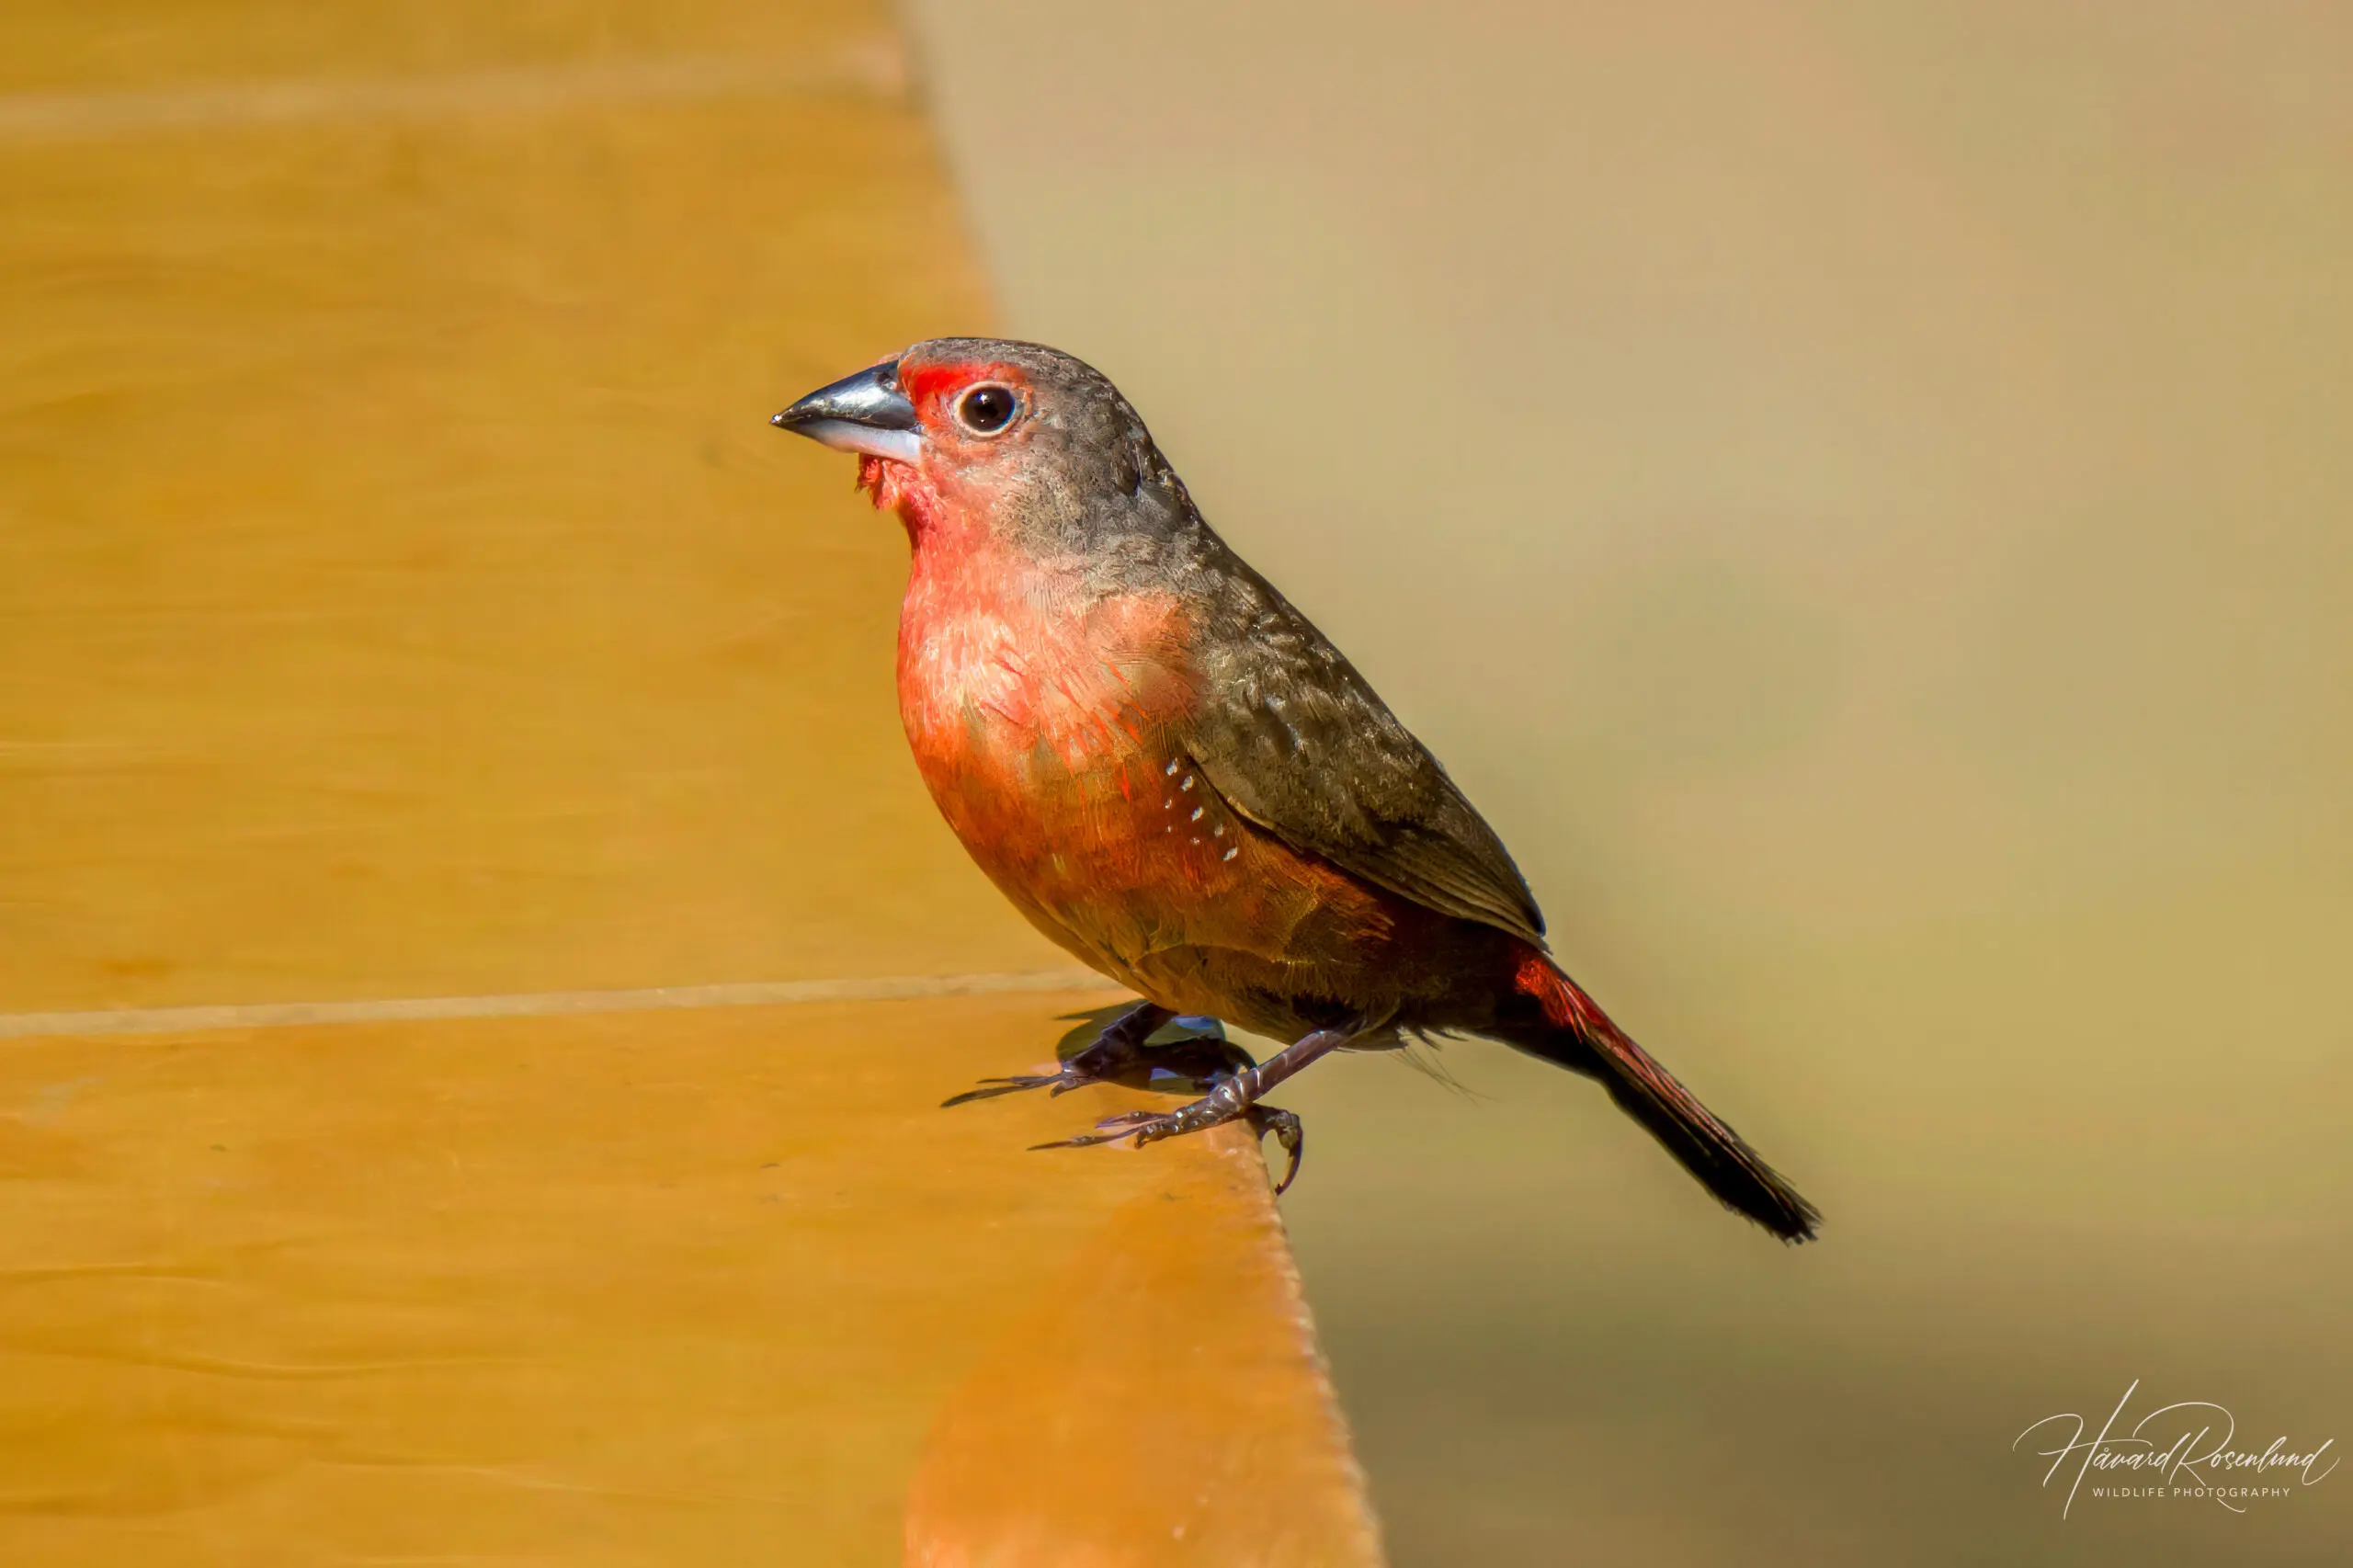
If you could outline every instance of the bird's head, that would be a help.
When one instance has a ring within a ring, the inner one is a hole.
[[[859,481],[880,505],[895,508],[919,540],[926,528],[943,519],[963,520],[1040,538],[1085,532],[1108,504],[1135,494],[1146,482],[1175,483],[1140,419],[1106,377],[1075,358],[1040,345],[979,337],[930,339],[808,394],[772,417],[772,424],[860,457]]]

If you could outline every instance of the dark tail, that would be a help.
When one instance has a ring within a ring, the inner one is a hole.
[[[1517,976],[1519,993],[1533,1000],[1541,1017],[1508,1020],[1497,1027],[1496,1035],[1523,1051],[1600,1080],[1616,1104],[1646,1129],[1681,1165],[1724,1205],[1758,1223],[1786,1242],[1801,1243],[1816,1235],[1820,1214],[1788,1182],[1611,1021],[1594,1002],[1548,959],[1532,951]]]

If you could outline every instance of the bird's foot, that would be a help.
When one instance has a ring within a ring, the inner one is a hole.
[[[1243,1119],[1261,1140],[1271,1133],[1288,1154],[1288,1170],[1274,1190],[1279,1196],[1296,1177],[1303,1153],[1303,1125],[1293,1112],[1258,1103],[1259,1081],[1255,1066],[1225,1074],[1205,1096],[1170,1112],[1131,1111],[1099,1120],[1096,1132],[1032,1146],[1038,1150],[1097,1146],[1129,1140],[1136,1147],[1200,1131],[1233,1119]]]
[[[1008,1075],[983,1080],[980,1085],[942,1101],[944,1108],[1030,1089],[1046,1088],[1055,1096],[1097,1082],[1150,1088],[1178,1085],[1196,1093],[1222,1077],[1255,1065],[1249,1054],[1217,1033],[1190,1037],[1154,1046],[1145,1042],[1173,1019],[1171,1012],[1144,1003],[1108,1024],[1089,1047],[1065,1061],[1055,1073]],[[1216,1029],[1215,1020],[1176,1019],[1180,1024]]]
[[[983,1079],[977,1086],[941,1101],[942,1109],[1005,1095],[1047,1086],[1054,1096],[1099,1080],[1066,1062],[1058,1072],[1049,1074],[1017,1074]]]
[[[1054,1074],[1023,1074],[984,1079],[979,1086],[942,1101],[944,1108],[999,1096],[1048,1086],[1054,1095],[1132,1072],[1142,1058],[1144,1041],[1173,1016],[1168,1011],[1149,1003],[1140,1003],[1104,1026],[1089,1047],[1063,1062]]]

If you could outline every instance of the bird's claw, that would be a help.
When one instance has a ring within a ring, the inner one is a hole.
[[[940,1102],[943,1108],[1041,1087],[1049,1087],[1052,1096],[1058,1096],[1102,1080],[1066,1066],[1062,1071],[1049,1074],[1018,1074],[982,1079],[978,1086],[953,1096]]]
[[[1206,1099],[1170,1112],[1131,1111],[1101,1119],[1094,1132],[1031,1146],[1033,1151],[1098,1146],[1130,1140],[1135,1147],[1195,1131],[1232,1119],[1242,1119],[1260,1141],[1271,1134],[1288,1155],[1287,1170],[1273,1190],[1278,1198],[1295,1181],[1303,1155],[1303,1126],[1296,1113],[1254,1102],[1237,1110],[1227,1110]]]
[[[1095,1132],[1031,1146],[1033,1151],[1059,1148],[1097,1146],[1131,1139],[1137,1147],[1197,1129],[1193,1126],[1176,1126],[1184,1111],[1169,1113],[1132,1111],[1100,1119]]]
[[[1287,1171],[1273,1189],[1275,1197],[1280,1197],[1294,1181],[1299,1172],[1303,1155],[1303,1125],[1296,1114],[1281,1108],[1255,1103],[1244,1113],[1246,1121],[1261,1142],[1270,1132],[1288,1156]]]

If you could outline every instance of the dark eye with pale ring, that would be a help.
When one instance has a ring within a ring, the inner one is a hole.
[[[984,436],[998,434],[1008,426],[1018,409],[1018,397],[1009,387],[990,383],[973,387],[963,394],[957,406],[959,421],[971,432]]]

